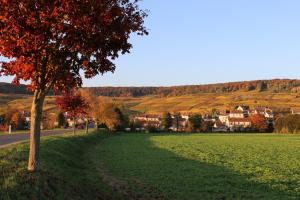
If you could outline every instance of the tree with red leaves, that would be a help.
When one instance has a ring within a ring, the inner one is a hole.
[[[255,115],[251,115],[250,118],[252,129],[253,127],[256,131],[263,132],[267,131],[268,127],[267,120],[264,115],[258,114],[253,114]]]
[[[68,117],[72,118],[73,120],[73,132],[75,136],[76,121],[78,117],[86,115],[88,110],[89,106],[85,99],[79,94],[81,93],[74,94],[74,92],[69,92],[67,93],[66,93],[62,96],[57,98],[56,101],[56,102],[58,106],[62,112],[67,112]]]
[[[131,33],[136,33],[139,35],[146,35],[147,31],[144,26],[144,18],[148,15],[142,10],[138,8],[138,0],[87,0],[83,1],[75,0],[54,0],[50,1],[44,0],[2,0],[0,3],[0,55],[8,59],[8,61],[0,61],[0,74],[5,75],[14,76],[14,83],[18,84],[21,80],[28,81],[30,90],[34,92],[31,114],[30,147],[28,170],[35,171],[39,169],[39,159],[40,129],[42,114],[42,110],[45,96],[49,90],[65,91],[71,88],[81,86],[82,82],[81,72],[83,72],[86,78],[91,78],[99,74],[103,74],[109,71],[113,72],[115,68],[113,61],[121,54],[129,53],[132,46],[128,41]]]

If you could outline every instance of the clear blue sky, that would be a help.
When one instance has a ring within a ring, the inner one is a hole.
[[[133,48],[130,54],[121,57],[116,61],[117,68],[114,74],[107,74],[84,81],[84,86],[148,86],[197,84],[246,80],[281,78],[300,78],[300,0],[187,0],[183,1],[177,0],[145,0],[140,3],[142,7],[150,10],[146,25],[151,34],[146,37],[132,37]],[[0,76],[0,81],[7,80]]]

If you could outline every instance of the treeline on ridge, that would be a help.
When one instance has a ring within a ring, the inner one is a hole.
[[[280,93],[291,92],[293,93],[300,92],[300,80],[292,79],[275,79],[271,80],[258,80],[254,81],[234,82],[213,84],[201,85],[171,86],[173,87],[93,87],[87,88],[92,91],[93,94],[98,96],[119,97],[138,97],[150,95],[165,96],[177,96],[190,94],[205,93],[227,93],[239,91],[256,91],[260,92],[267,91],[275,93]],[[7,83],[0,83],[0,93],[28,94],[32,94],[26,89],[26,85],[21,85],[17,86]]]
[[[238,91],[253,91],[255,90],[260,92],[267,91],[276,93],[293,92],[300,92],[300,80],[282,79],[276,79],[272,80],[264,80],[250,81],[238,82],[224,83],[201,85],[173,86],[171,87],[93,87],[89,88],[94,94],[99,96],[120,97],[137,97],[149,95],[168,96],[177,96],[189,94],[206,93],[226,93]]]
[[[18,85],[16,85],[9,83],[0,82],[0,93],[9,94],[31,94],[33,93],[28,90],[27,91],[27,86],[22,84]]]

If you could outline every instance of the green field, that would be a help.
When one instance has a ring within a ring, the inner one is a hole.
[[[169,199],[187,200],[192,199],[294,199],[300,198],[300,136],[284,135],[160,135],[136,135],[132,134],[115,137],[104,140],[97,151],[106,168],[110,171],[112,175],[128,182],[131,189],[143,195],[149,194],[149,187],[152,194],[160,194]],[[143,183],[140,188],[138,183]],[[143,190],[145,184],[147,188]]]
[[[26,172],[26,162],[28,154],[28,144],[26,143],[11,146],[0,150],[0,199],[174,199],[187,200],[200,199],[300,199],[300,135],[261,135],[255,134],[251,135],[193,134],[171,135],[164,134],[160,135],[148,134],[121,134],[110,136],[104,132],[87,135],[81,134],[74,136],[67,135],[44,138],[42,142],[42,171],[34,174]]]

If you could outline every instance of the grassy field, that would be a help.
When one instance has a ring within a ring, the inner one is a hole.
[[[189,200],[194,199],[300,199],[300,136],[284,135],[160,135],[136,135],[132,134],[110,138],[103,141],[96,152],[100,151],[98,155],[112,175],[126,181],[129,185],[131,189],[143,196],[152,195],[161,195],[167,199]]]
[[[110,136],[103,132],[93,134],[72,136],[68,135],[43,138],[41,146],[42,170],[38,173],[27,173],[26,168],[26,162],[28,154],[28,144],[26,143],[11,146],[0,150],[0,199],[121,199],[178,199],[182,200],[217,199],[294,199],[300,198],[300,156],[299,152],[300,142],[300,135],[225,135],[186,134],[182,135],[126,134]]]

